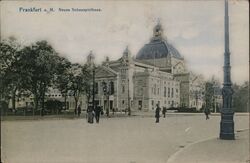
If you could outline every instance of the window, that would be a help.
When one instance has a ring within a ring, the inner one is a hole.
[[[168,97],[170,97],[170,88],[168,88]]]
[[[176,93],[178,93],[178,89],[176,89]]]
[[[95,86],[95,94],[98,94],[99,89],[98,84],[96,81]]]
[[[171,96],[173,99],[174,95],[174,89],[172,87],[171,92]]]
[[[122,89],[122,93],[126,92],[125,91],[125,86],[123,84]]]
[[[154,105],[154,101],[153,99],[151,103],[152,105],[153,107]]]
[[[154,95],[156,95],[156,83],[154,86]]]
[[[114,82],[112,80],[110,83],[110,94],[113,95],[114,93]]]
[[[166,87],[164,87],[164,97],[166,97]]]
[[[124,105],[124,100],[122,100],[122,104]]]
[[[157,93],[159,96],[160,91],[159,87]]]

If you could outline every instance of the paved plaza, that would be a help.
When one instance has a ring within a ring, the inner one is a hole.
[[[156,124],[153,116],[140,116],[104,118],[101,119],[99,124],[88,124],[85,118],[71,119],[52,119],[32,120],[2,121],[2,161],[5,163],[121,163],[162,163],[178,161],[179,156],[185,155],[190,159],[193,156],[188,155],[188,151],[182,151],[188,147],[194,148],[199,154],[198,142],[203,142],[206,147],[215,148],[215,144],[222,143],[226,141],[217,139],[219,134],[220,115],[211,116],[209,120],[205,120],[204,114],[168,114],[165,119],[161,117],[159,124]],[[235,132],[242,131],[249,128],[249,115],[235,115]],[[237,149],[239,153],[246,153],[245,149],[246,145]],[[237,143],[239,138],[236,134],[235,145],[244,144],[244,142]],[[216,143],[208,141],[216,139]],[[249,134],[244,136],[249,138]],[[216,160],[215,154],[213,159]],[[229,146],[233,148],[234,145]]]

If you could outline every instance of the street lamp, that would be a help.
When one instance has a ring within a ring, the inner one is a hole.
[[[95,108],[95,67],[94,62],[92,66],[93,72],[93,84],[92,95],[93,93],[92,100],[92,110],[96,109]]]
[[[108,118],[109,116],[109,89],[110,91],[109,87],[109,83],[107,81],[107,83],[103,81],[102,84],[104,95],[106,96],[107,102],[107,107],[106,112]]]
[[[231,72],[230,59],[229,40],[229,25],[228,6],[228,0],[225,0],[225,44],[224,63],[224,80],[222,92],[223,98],[223,106],[221,110],[221,114],[220,131],[220,139],[233,140],[235,139],[234,128],[234,122],[233,118],[234,116],[234,112],[232,108],[232,100],[233,90],[231,87],[232,83],[231,82]]]
[[[94,56],[91,50],[90,53],[88,57],[88,61],[87,61],[89,65],[92,70],[92,85],[93,83],[92,88],[92,110],[96,109],[95,108],[95,69],[96,69],[94,61]]]
[[[131,115],[131,108],[130,108],[130,91],[129,91],[129,78],[128,78],[128,114],[129,116]],[[129,76],[128,76],[129,77]]]

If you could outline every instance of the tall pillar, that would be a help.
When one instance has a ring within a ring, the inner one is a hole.
[[[224,72],[224,80],[222,92],[223,100],[223,106],[221,110],[221,114],[220,131],[220,139],[233,140],[235,139],[234,130],[234,122],[233,118],[234,116],[234,112],[232,108],[232,98],[233,92],[231,80],[231,72],[230,59],[229,40],[229,25],[228,6],[228,0],[225,0],[225,44],[224,63],[224,68],[223,66]]]

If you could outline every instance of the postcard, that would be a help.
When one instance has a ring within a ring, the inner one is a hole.
[[[23,0],[15,1],[1,0],[1,6],[0,95],[1,123],[1,163],[181,163],[185,162],[210,163],[227,163],[240,162],[245,163],[250,161],[249,150],[249,2],[242,0],[168,0],[164,1],[134,0],[127,1],[121,0],[73,0]]]

